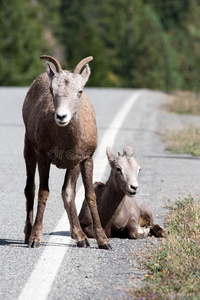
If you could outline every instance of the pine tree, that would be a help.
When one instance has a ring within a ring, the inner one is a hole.
[[[105,86],[109,85],[107,64],[106,60],[105,53],[102,42],[98,34],[98,28],[95,27],[95,22],[93,19],[92,1],[75,0],[73,1],[67,0],[63,0],[62,3],[60,12],[62,21],[62,27],[61,37],[62,43],[66,45],[66,51],[67,69],[74,68],[77,63],[83,58],[91,55],[94,57],[94,61],[90,64],[92,71],[92,75],[88,83],[89,85],[98,86]]]
[[[126,87],[144,87],[162,89],[170,89],[176,86],[180,86],[180,78],[177,72],[177,56],[170,42],[170,40],[160,24],[159,19],[152,9],[148,5],[144,5],[141,0],[107,0],[105,6],[99,4],[99,9],[98,13],[100,32],[104,45],[107,50],[110,71],[114,74],[118,81],[119,85]]]
[[[165,31],[166,32],[175,52],[177,53],[177,59],[178,65],[177,69],[181,78],[181,86],[178,88],[184,89],[197,90],[200,86],[199,80],[200,74],[200,15],[200,7],[199,0],[168,0],[164,1],[154,0],[143,0],[144,2],[149,4],[153,9],[156,13]]]
[[[169,38],[163,29],[156,14],[154,12],[148,5],[144,6],[139,0],[135,0],[135,4],[137,1],[137,10],[134,10],[132,15],[133,21],[133,47],[131,51],[132,53],[132,66],[131,73],[129,77],[132,81],[132,86],[137,87],[146,87],[156,89],[168,90],[180,87],[181,83],[181,78],[178,73],[178,68],[177,55],[172,46]]]
[[[44,68],[40,61],[39,57],[46,49],[45,42],[43,38],[43,32],[38,18],[37,10],[29,3],[25,0],[0,0],[0,41],[1,39],[0,48],[0,67],[1,71],[0,76],[0,85],[30,85],[31,81],[42,72]]]
[[[157,0],[143,0],[144,4],[150,4],[153,9],[153,10],[159,18],[164,29],[167,31],[171,29],[179,28],[179,29],[183,27],[185,22],[185,18],[187,13],[190,6],[190,0],[167,0],[163,1]]]

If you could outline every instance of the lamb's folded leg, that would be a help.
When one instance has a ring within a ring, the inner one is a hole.
[[[150,228],[142,227],[141,228],[139,224],[136,220],[130,219],[127,224],[127,229],[129,237],[130,238],[132,239],[143,238],[147,237],[150,231]]]

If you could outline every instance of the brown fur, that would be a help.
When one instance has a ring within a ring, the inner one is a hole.
[[[101,226],[96,205],[96,199],[92,182],[93,166],[93,159],[92,157],[97,146],[97,136],[96,121],[94,109],[88,97],[82,90],[89,77],[90,71],[88,64],[81,74],[74,74],[67,71],[63,71],[56,60],[56,69],[60,71],[55,73],[48,64],[47,67],[47,73],[41,74],[32,84],[26,96],[23,107],[23,117],[26,128],[24,150],[24,156],[26,164],[27,178],[25,190],[25,194],[27,201],[27,214],[26,223],[24,231],[25,235],[25,242],[31,247],[38,247],[41,240],[43,215],[49,192],[48,180],[49,176],[50,165],[54,164],[59,168],[67,169],[63,186],[62,191],[63,202],[69,218],[71,235],[77,242],[78,246],[89,245],[88,239],[81,229],[77,215],[75,204],[75,194],[76,182],[80,172],[81,172],[85,190],[85,198],[90,208],[94,224],[98,246],[107,249],[110,247],[109,242]],[[34,182],[36,163],[38,166],[40,181],[38,199],[38,207],[35,222],[33,222],[33,209],[35,190],[35,184]],[[66,111],[71,113],[71,120],[65,125],[63,119],[67,117],[58,114],[59,108],[63,112],[67,105],[71,108]],[[54,58],[48,59],[48,55],[43,57],[54,62]],[[57,126],[60,119],[61,126]],[[85,58],[84,63],[89,62]],[[80,62],[78,66],[81,70]]]
[[[130,193],[130,187],[135,188],[135,193],[136,195],[137,188],[138,186],[137,179],[140,167],[133,155],[132,149],[129,147],[125,147],[123,155],[115,156],[112,152],[110,148],[107,148],[107,154],[111,167],[111,172],[108,181],[104,184],[100,182],[96,182],[94,185],[97,202],[98,210],[102,226],[105,232],[108,237],[116,237],[136,239],[141,237],[145,237],[150,233],[158,237],[162,237],[166,236],[165,230],[160,225],[155,224],[153,215],[151,210],[143,201],[132,192],[132,196]],[[79,216],[80,223],[83,230],[88,237],[94,237],[93,225],[90,213],[86,202],[84,200]]]

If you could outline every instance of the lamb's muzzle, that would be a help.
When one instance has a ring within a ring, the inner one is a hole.
[[[128,194],[128,196],[134,196],[137,192],[138,188],[138,184],[136,183],[133,185],[129,185]]]

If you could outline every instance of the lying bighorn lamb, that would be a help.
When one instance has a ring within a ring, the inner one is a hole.
[[[89,206],[93,221],[95,234],[99,248],[109,249],[109,242],[101,226],[98,214],[92,178],[93,178],[93,154],[97,146],[97,134],[95,114],[94,109],[89,99],[83,90],[85,85],[89,78],[90,74],[90,69],[87,63],[93,59],[92,57],[85,58],[78,64],[72,73],[62,69],[59,63],[55,58],[48,56],[42,56],[39,58],[51,61],[57,70],[55,72],[47,62],[47,72],[39,76],[32,84],[26,96],[23,107],[23,117],[26,129],[25,138],[24,153],[27,175],[25,194],[27,201],[27,214],[26,223],[24,231],[25,235],[25,242],[30,247],[38,247],[40,243],[42,232],[42,226],[43,216],[49,192],[49,188],[48,181],[49,177],[50,165],[54,164],[59,168],[67,169],[62,190],[62,196],[65,208],[69,218],[71,235],[76,241],[78,246],[89,245],[87,237],[83,232],[80,226],[75,205],[75,195],[76,183],[80,170],[85,188],[85,198]],[[33,209],[35,190],[35,185],[34,181],[36,164],[38,164],[40,183],[39,188],[37,213],[34,225],[33,224]],[[85,66],[81,74],[81,69]]]
[[[134,156],[131,148],[127,146],[123,151],[123,155],[118,154],[117,158],[108,146],[106,152],[111,168],[111,172],[108,181],[104,184],[100,182],[96,182],[94,185],[97,201],[98,210],[102,226],[105,232],[108,237],[128,237],[134,239],[148,236],[149,232],[158,237],[166,237],[166,231],[160,226],[154,223],[153,215],[151,209],[143,202],[136,195],[138,184],[137,178],[140,170],[140,166]],[[79,216],[80,223],[83,230],[88,237],[94,237],[93,225],[91,215],[86,202],[84,200]]]

